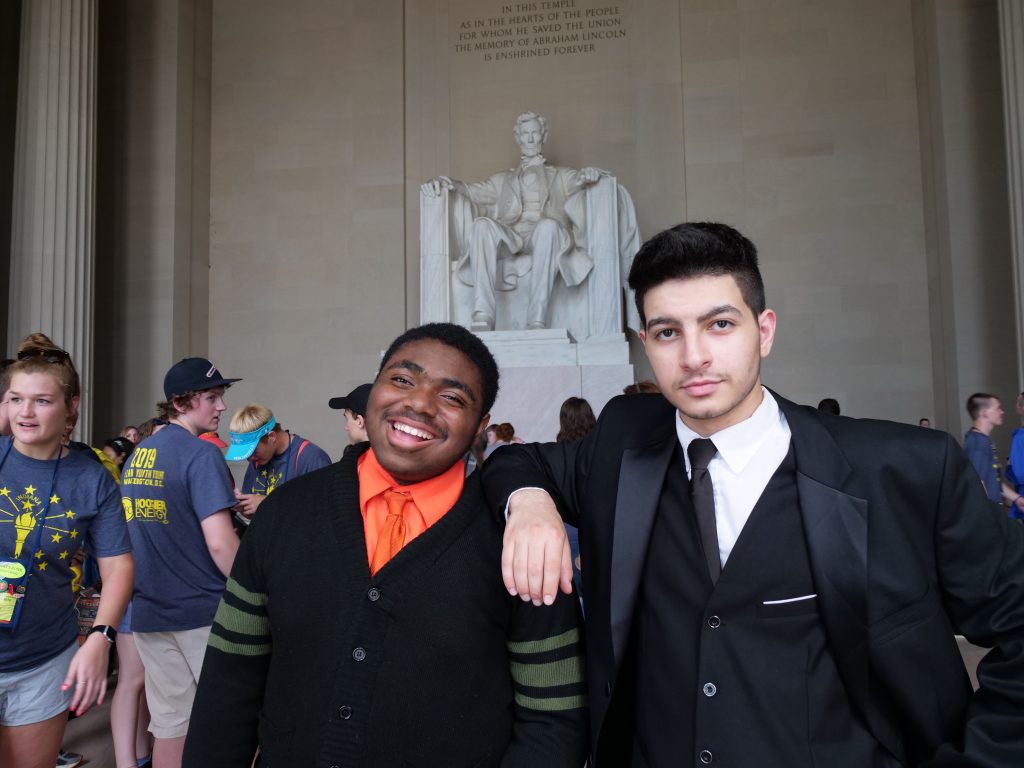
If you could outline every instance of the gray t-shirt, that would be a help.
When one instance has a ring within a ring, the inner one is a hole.
[[[0,439],[0,458],[10,450],[0,472],[0,561],[28,563],[29,576],[17,625],[14,629],[0,629],[0,672],[10,672],[32,668],[53,658],[75,641],[78,631],[71,583],[73,576],[70,565],[80,546],[93,557],[105,557],[123,554],[131,550],[116,481],[103,466],[84,455],[71,451],[61,459],[54,479],[55,460],[38,460],[23,455],[13,448],[9,436]],[[0,587],[5,591],[13,587],[6,578],[0,578]]]
[[[248,494],[269,495],[277,487],[286,481],[323,467],[329,466],[331,462],[329,457],[321,448],[297,435],[290,435],[290,442],[288,450],[273,457],[264,465],[257,467],[250,461],[247,466],[242,483],[242,492]]]
[[[132,454],[122,474],[122,494],[135,561],[135,590],[132,606],[132,631],[137,632],[177,631],[211,626],[226,580],[209,553],[201,525],[202,521],[216,512],[233,507],[236,502],[229,473],[223,457],[215,446],[196,437],[183,428],[172,424],[141,443]]]

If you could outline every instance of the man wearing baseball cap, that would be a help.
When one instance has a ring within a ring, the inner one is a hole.
[[[155,738],[153,761],[162,768],[180,767],[181,755],[210,628],[238,547],[229,511],[236,503],[229,471],[218,448],[197,436],[217,429],[225,406],[223,397],[227,387],[241,379],[225,378],[208,359],[195,357],[181,360],[167,372],[164,382],[165,401],[156,406],[171,415],[169,426],[138,444],[122,474],[122,494],[136,566],[135,591],[132,604],[131,628],[145,668],[147,702],[151,713],[150,730]]]
[[[338,410],[343,410],[346,422],[345,430],[349,438],[350,445],[345,448],[347,454],[352,446],[368,441],[368,437],[365,423],[365,416],[369,394],[372,388],[372,384],[366,383],[358,386],[347,395],[343,397],[334,397],[329,400],[329,407]]]

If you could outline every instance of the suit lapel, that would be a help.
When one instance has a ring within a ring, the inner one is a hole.
[[[841,448],[813,412],[775,395],[791,429],[796,465],[800,509],[823,623],[846,689],[855,706],[864,716],[874,736],[895,755],[902,755],[899,733],[872,701],[869,683],[868,593],[868,501],[841,491],[852,471]]]
[[[674,429],[664,440],[646,446],[625,449],[622,457],[616,498],[610,580],[610,610],[612,645],[616,667],[621,663],[628,639],[651,531],[661,494],[665,476],[676,442]]]

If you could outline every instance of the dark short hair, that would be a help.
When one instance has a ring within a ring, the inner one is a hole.
[[[409,343],[425,340],[437,341],[458,351],[465,355],[479,372],[483,388],[481,416],[489,413],[495,401],[499,387],[499,373],[497,363],[488,348],[479,338],[464,327],[449,323],[428,323],[408,330],[393,341],[385,353],[378,371],[378,376],[399,348]]]
[[[982,393],[978,392],[971,395],[968,399],[966,405],[967,412],[972,420],[976,420],[979,416],[981,411],[990,406],[992,400],[999,400],[998,396],[988,393]]]
[[[817,407],[818,411],[832,414],[833,415],[840,415],[841,411],[840,406],[837,400],[833,398],[824,398],[819,403]]]
[[[711,276],[731,275],[736,281],[745,302],[757,317],[766,307],[763,281],[758,266],[757,251],[752,242],[734,228],[720,223],[698,222],[680,224],[657,234],[644,243],[634,258],[628,277],[629,286],[635,293],[635,300],[642,324],[646,324],[643,302],[647,292],[669,280]]]

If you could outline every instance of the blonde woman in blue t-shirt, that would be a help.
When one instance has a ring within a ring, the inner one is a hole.
[[[54,765],[70,707],[79,715],[105,697],[110,646],[132,589],[133,564],[118,487],[108,472],[97,461],[62,446],[62,436],[77,414],[80,397],[79,378],[70,357],[43,334],[32,334],[20,344],[16,361],[7,368],[7,410],[12,436],[0,439],[0,765],[24,768],[50,768]],[[80,647],[77,641],[78,627],[73,607],[71,559],[82,545],[98,562],[104,586],[93,629]]]

